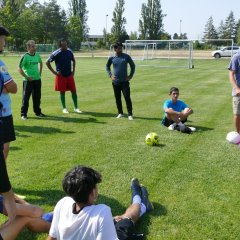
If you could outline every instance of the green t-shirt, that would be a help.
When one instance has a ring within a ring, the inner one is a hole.
[[[19,68],[21,68],[27,76],[32,77],[33,80],[40,80],[41,78],[39,70],[39,68],[38,64],[42,62],[42,60],[40,56],[37,52],[33,55],[30,55],[27,51],[22,57],[19,64]],[[25,81],[28,79],[24,78]]]

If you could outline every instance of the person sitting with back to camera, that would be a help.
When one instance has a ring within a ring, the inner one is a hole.
[[[152,210],[153,206],[148,197],[148,192],[146,188],[140,184],[137,178],[133,178],[131,181],[131,189],[132,193],[131,204],[122,215],[114,217],[114,221],[112,215],[111,210],[106,204],[94,204],[98,196],[98,183],[100,183],[102,179],[101,174],[91,168],[83,166],[76,166],[66,174],[63,180],[63,189],[67,195],[58,202],[52,214],[53,218],[49,234],[47,240],[68,240],[85,239],[108,240],[138,240],[143,239],[143,234],[134,234],[134,228],[135,224],[143,214]]]
[[[188,105],[184,102],[178,99],[179,95],[179,89],[176,87],[172,87],[169,94],[171,97],[171,99],[165,101],[163,105],[164,112],[164,116],[162,120],[162,125],[166,126],[170,130],[177,130],[186,133],[190,133],[197,130],[193,127],[188,127],[184,124],[187,120],[188,118],[193,112],[192,108],[188,107]]]

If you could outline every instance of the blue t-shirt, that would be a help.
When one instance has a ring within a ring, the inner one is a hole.
[[[9,93],[2,93],[0,97],[0,102],[1,102],[3,106],[2,111],[2,117],[10,116],[12,114],[11,105],[11,101]],[[2,76],[3,80],[3,83],[5,86],[12,81],[12,77],[11,76],[8,72],[8,70],[6,66],[2,60],[0,60],[0,72]]]
[[[127,80],[128,73],[127,70],[128,62],[130,66],[130,72],[129,76],[131,77],[134,75],[135,69],[135,65],[132,59],[128,54],[123,53],[118,56],[116,55],[109,58],[107,63],[106,66],[106,70],[107,72],[109,77],[111,77],[112,73],[111,72],[111,67],[112,63],[113,65],[114,74],[116,78],[113,82],[114,83],[126,82]]]
[[[51,62],[55,61],[56,69],[56,71],[61,71],[61,74],[66,77],[70,76],[72,73],[72,67],[71,62],[74,61],[74,56],[72,51],[68,48],[67,50],[63,51],[59,48],[51,54],[47,61]]]
[[[235,80],[239,88],[240,86],[240,51],[238,51],[232,58],[228,67],[228,70],[231,70],[235,72]],[[232,90],[232,96],[235,96],[236,94],[235,90],[233,88]]]
[[[187,106],[183,101],[179,100],[176,100],[178,101],[174,104],[172,100],[173,99],[168,99],[170,100],[166,100],[163,105],[164,113],[164,118],[166,115],[165,109],[167,108],[171,108],[175,111],[180,112],[184,110],[186,108],[188,108],[188,104]]]

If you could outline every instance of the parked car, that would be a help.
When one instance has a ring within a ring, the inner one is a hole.
[[[212,57],[218,58],[225,57],[230,57],[236,53],[240,48],[240,47],[236,46],[230,46],[228,47],[224,47],[219,50],[214,51],[211,53]]]

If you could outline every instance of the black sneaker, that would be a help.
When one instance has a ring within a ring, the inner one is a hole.
[[[148,212],[152,210],[153,210],[154,206],[153,208],[153,205],[148,198],[148,192],[146,188],[146,186],[145,188],[142,184],[141,187],[142,199],[142,203],[146,206],[146,212]]]
[[[36,114],[36,116],[41,117],[46,117],[46,115],[42,113],[38,114]]]
[[[136,178],[133,178],[131,181],[131,185],[132,197],[131,202],[133,202],[133,198],[137,195],[139,195],[141,198],[141,188],[139,182],[140,181]]]

